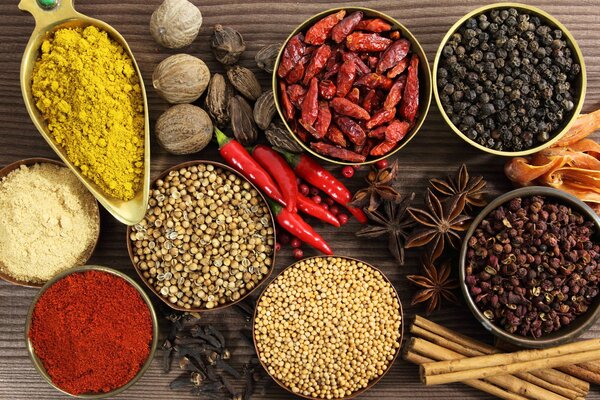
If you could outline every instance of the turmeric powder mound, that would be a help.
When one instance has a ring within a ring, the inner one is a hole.
[[[108,37],[107,33],[93,26],[83,28],[60,29],[42,43],[41,54],[34,67],[33,74],[32,91],[37,107],[48,124],[48,128],[55,141],[65,149],[68,158],[87,177],[97,184],[107,195],[124,200],[131,200],[142,184],[144,147],[144,104],[139,79],[131,59],[122,46]]]

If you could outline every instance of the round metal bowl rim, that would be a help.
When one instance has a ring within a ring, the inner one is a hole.
[[[583,55],[575,38],[567,28],[557,19],[545,11],[539,8],[521,3],[509,2],[504,2],[500,3],[495,3],[480,7],[468,13],[462,17],[450,28],[441,41],[435,56],[432,70],[432,85],[433,95],[439,110],[443,118],[451,129],[466,142],[482,151],[495,155],[508,157],[523,156],[535,153],[551,146],[558,141],[566,134],[577,119],[583,106],[586,93],[587,79],[586,69]],[[560,131],[553,136],[549,141],[538,146],[525,150],[512,152],[495,150],[484,146],[470,139],[451,122],[441,102],[437,85],[437,71],[443,49],[451,36],[465,21],[475,15],[494,9],[507,7],[516,8],[538,14],[549,21],[562,31],[574,51],[575,56],[581,67],[581,89],[579,93],[576,106],[571,117]]]
[[[272,263],[267,274],[263,278],[254,288],[238,299],[234,301],[219,305],[211,309],[203,308],[191,308],[187,309],[171,303],[160,294],[146,279],[134,261],[134,257],[130,234],[133,226],[129,225],[126,231],[126,238],[128,253],[132,264],[139,277],[150,290],[164,303],[172,309],[184,312],[200,312],[198,313],[218,311],[233,305],[243,300],[256,290],[265,282],[268,280],[272,273],[275,265],[276,253],[274,246],[273,247]],[[265,205],[267,206],[271,220],[271,225],[273,229],[273,241],[276,242],[275,218],[263,193],[251,182],[239,172],[227,165],[216,161],[204,160],[191,160],[173,166],[163,171],[155,178],[150,183],[150,192],[156,181],[163,178],[171,171],[196,165],[203,164],[209,164],[229,171],[233,173],[243,181],[248,182],[251,186],[259,195]]]
[[[323,11],[310,17],[297,26],[284,41],[278,53],[274,66],[272,76],[272,88],[275,101],[275,106],[279,116],[288,131],[294,139],[306,152],[320,159],[333,164],[342,165],[369,165],[390,157],[395,154],[410,142],[422,127],[429,111],[431,103],[433,82],[431,68],[426,53],[417,39],[408,28],[394,18],[382,12],[370,8],[355,6],[340,6]],[[319,18],[340,10],[363,11],[384,19],[396,26],[403,34],[407,33],[412,46],[415,46],[420,60],[420,65],[425,67],[426,73],[426,79],[429,83],[429,89],[426,94],[427,98],[426,102],[419,105],[419,119],[421,121],[413,126],[409,133],[403,140],[398,147],[386,155],[362,162],[350,162],[329,158],[314,151],[297,137],[288,124],[281,108],[278,95],[278,80],[277,71],[285,46],[293,36],[302,31],[310,24],[317,21]]]
[[[580,325],[572,329],[568,326],[551,334],[555,337],[535,339],[507,332],[487,319],[479,309],[471,296],[465,283],[466,255],[468,247],[468,241],[483,219],[491,212],[500,206],[517,197],[543,196],[558,200],[576,209],[588,219],[592,221],[600,232],[600,217],[586,204],[572,195],[554,188],[538,186],[531,186],[513,190],[496,198],[485,207],[474,219],[466,233],[462,244],[459,259],[459,282],[463,296],[471,312],[484,328],[502,340],[521,347],[542,348],[564,343],[579,336],[591,327],[600,316],[600,299],[595,298],[595,308],[575,318],[585,320]]]
[[[263,295],[271,284],[277,280],[285,271],[294,267],[299,263],[308,260],[318,258],[339,258],[359,262],[367,266],[380,273],[386,282],[391,286],[398,301],[399,307],[399,312],[401,320],[400,329],[400,336],[398,340],[399,346],[385,371],[379,376],[369,381],[366,387],[360,389],[348,396],[341,398],[336,398],[336,400],[345,400],[352,399],[370,389],[378,383],[389,371],[392,367],[401,351],[404,329],[404,317],[402,304],[398,293],[392,282],[389,279],[380,269],[367,262],[349,256],[327,255],[316,255],[298,260],[289,265],[279,272],[269,284],[265,288],[257,299],[252,322],[252,334],[255,351],[260,362],[267,375],[277,383],[282,388],[292,394],[299,397],[310,400],[324,400],[323,398],[313,397],[294,392],[270,373],[267,367],[262,361],[256,340],[255,329],[255,324],[259,305]]]
[[[96,265],[83,265],[85,266],[75,267],[62,272],[46,282],[36,295],[30,305],[27,316],[24,332],[27,350],[30,358],[35,368],[42,377],[53,387],[57,390],[71,397],[89,399],[98,399],[107,398],[118,394],[126,390],[133,385],[143,376],[150,366],[154,357],[158,345],[159,335],[159,326],[155,309],[150,298],[144,291],[142,287],[133,279],[122,272],[112,268]],[[40,298],[45,292],[49,288],[58,281],[72,274],[81,273],[87,271],[98,271],[108,273],[118,277],[124,280],[132,286],[141,297],[146,304],[150,313],[153,328],[152,341],[148,357],[136,375],[128,382],[124,385],[109,392],[103,393],[84,394],[76,395],[65,391],[54,383],[46,371],[41,361],[37,356],[29,337],[29,331],[31,327],[33,312]]]
[[[45,163],[59,166],[67,169],[72,172],[70,168],[62,162],[54,159],[39,157],[33,157],[15,161],[1,168],[0,169],[0,180],[18,168],[22,165],[30,166],[36,164],[40,164]],[[101,227],[99,205],[97,199],[92,195],[97,224],[96,229],[96,236],[92,244],[84,253],[85,256],[81,263],[83,265],[87,263],[93,254],[97,246],[99,240]],[[3,280],[11,284],[24,287],[37,288],[43,287],[46,282],[29,282],[16,279],[0,270],[0,280]]]

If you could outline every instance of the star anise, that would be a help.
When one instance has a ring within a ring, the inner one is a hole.
[[[464,231],[468,228],[471,217],[467,215],[463,214],[466,202],[464,195],[456,195],[447,199],[442,203],[432,191],[428,188],[426,198],[426,204],[428,211],[415,208],[408,208],[407,210],[416,222],[422,226],[421,229],[418,229],[407,239],[406,248],[418,247],[428,245],[431,262],[434,262],[442,254],[446,242],[449,242],[452,247],[459,248],[461,237],[458,232]]]
[[[404,248],[408,233],[415,224],[406,211],[408,207],[416,195],[412,192],[411,195],[406,197],[399,202],[385,201],[380,208],[384,208],[385,214],[379,210],[371,211],[366,210],[366,215],[373,222],[355,233],[359,237],[374,238],[387,234],[389,241],[388,246],[389,250],[394,256],[400,265],[404,265]]]
[[[431,260],[425,258],[422,262],[423,275],[408,275],[406,279],[423,289],[415,294],[411,302],[411,306],[424,302],[428,302],[426,313],[429,314],[441,306],[443,299],[453,303],[459,303],[456,297],[452,290],[458,288],[458,280],[450,278],[451,270],[451,265],[450,260],[446,260],[437,268]]]
[[[377,170],[373,166],[366,178],[368,186],[356,192],[349,205],[358,208],[366,208],[369,212],[375,212],[383,200],[393,202],[400,202],[401,196],[393,186],[399,169],[397,160],[384,169]]]
[[[485,187],[487,183],[482,176],[470,177],[466,165],[462,164],[454,177],[448,176],[444,179],[440,179],[434,178],[429,181],[432,187],[440,194],[450,197],[456,195],[464,195],[467,205],[478,207],[484,207],[487,203],[485,196],[486,194]]]

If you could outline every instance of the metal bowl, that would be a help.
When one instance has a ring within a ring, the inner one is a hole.
[[[577,118],[583,106],[586,92],[586,70],[583,55],[574,37],[563,24],[551,15],[536,7],[518,3],[505,2],[492,4],[478,8],[470,12],[457,21],[449,30],[442,40],[435,56],[433,67],[433,93],[440,112],[446,122],[455,133],[469,144],[485,152],[496,155],[503,156],[522,156],[534,153],[551,146],[558,141],[561,137],[565,135]],[[514,8],[521,11],[525,11],[530,14],[538,16],[541,20],[555,26],[563,32],[565,39],[573,52],[573,56],[581,66],[581,72],[576,86],[577,95],[575,107],[572,111],[570,117],[566,118],[553,135],[550,140],[543,144],[526,150],[518,151],[500,151],[483,146],[476,142],[470,139],[453,124],[447,114],[441,102],[438,89],[437,80],[437,72],[443,49],[450,38],[469,18],[494,9],[504,9],[506,8]]]
[[[341,165],[368,165],[389,157],[395,154],[409,142],[414,137],[421,127],[428,113],[431,101],[432,91],[432,81],[430,67],[425,53],[419,42],[413,34],[403,25],[393,18],[381,12],[369,8],[349,6],[333,8],[322,12],[311,17],[295,28],[284,42],[276,59],[272,76],[272,88],[275,99],[275,105],[279,115],[288,130],[301,147],[307,152],[318,158],[331,163]],[[298,33],[304,31],[325,16],[335,13],[340,10],[346,10],[350,13],[356,11],[362,11],[365,17],[374,18],[380,18],[391,24],[393,29],[401,32],[402,36],[411,42],[411,50],[419,56],[419,83],[420,87],[419,100],[419,113],[415,123],[411,130],[402,140],[396,148],[389,153],[383,156],[367,160],[361,163],[353,163],[327,157],[318,153],[313,150],[298,137],[293,131],[285,118],[284,113],[280,104],[277,70],[280,63],[283,51],[289,40]]]
[[[592,209],[579,199],[565,192],[553,188],[534,186],[516,189],[498,197],[482,210],[472,223],[467,232],[461,248],[459,263],[460,286],[468,307],[478,321],[489,331],[501,340],[520,347],[537,348],[543,348],[557,345],[571,341],[581,335],[591,327],[600,316],[600,295],[596,296],[592,304],[587,312],[579,316],[569,325],[549,334],[536,339],[506,332],[505,330],[489,321],[475,303],[469,292],[465,279],[466,275],[466,257],[469,239],[484,218],[492,211],[516,197],[542,196],[552,198],[565,205],[579,212],[587,219],[593,222],[597,228],[596,236],[600,241],[600,217]]]
[[[30,166],[30,165],[46,163],[55,165],[66,168],[66,165],[56,160],[45,158],[28,158],[11,163],[0,170],[0,181],[11,172],[17,169],[22,165]],[[98,242],[100,233],[100,216],[98,204],[96,200],[94,200],[95,213],[96,217],[97,233],[94,241],[85,251],[81,264],[86,264],[94,252]],[[43,286],[45,282],[31,282],[19,280],[5,273],[0,270],[0,279],[8,282],[12,284],[26,287],[39,288]],[[0,265],[3,263],[0,259]]]
[[[114,269],[102,266],[89,265],[85,266],[73,268],[57,275],[46,283],[34,298],[29,308],[25,328],[25,338],[27,350],[36,370],[47,382],[57,390],[71,397],[90,399],[95,399],[108,398],[116,395],[124,391],[133,385],[141,378],[150,366],[154,357],[157,348],[159,337],[159,327],[156,313],[150,299],[143,289],[134,280],[123,273]],[[124,280],[134,287],[148,307],[151,316],[153,328],[152,341],[148,358],[144,364],[132,380],[126,384],[109,392],[88,394],[74,395],[65,391],[54,384],[51,378],[44,367],[42,362],[37,356],[29,337],[29,333],[31,326],[33,312],[38,301],[45,291],[55,283],[60,280],[72,274],[80,273],[87,271],[98,271],[108,273],[116,276]]]
[[[53,8],[43,8],[37,0],[21,0],[18,7],[23,11],[27,11],[35,18],[36,24],[23,55],[20,71],[20,84],[24,102],[32,121],[42,136],[54,151],[82,182],[100,203],[119,221],[129,225],[137,223],[144,217],[147,206],[150,176],[150,138],[148,105],[143,78],[130,48],[125,40],[116,29],[104,22],[79,13],[74,9],[73,0],[58,0]],[[144,168],[142,186],[131,200],[125,201],[105,194],[103,190],[90,179],[83,175],[80,170],[70,161],[64,148],[54,141],[46,122],[35,105],[35,101],[31,89],[33,69],[39,54],[39,49],[44,39],[60,28],[95,26],[108,33],[111,38],[121,45],[131,59],[139,80],[144,103]]]
[[[131,262],[139,276],[149,289],[162,301],[171,308],[178,311],[187,312],[208,312],[220,310],[235,304],[243,300],[247,297],[269,278],[272,273],[275,263],[275,257],[276,253],[273,247],[272,264],[269,271],[257,285],[252,289],[235,301],[216,306],[210,309],[204,308],[187,308],[179,306],[170,302],[159,293],[152,284],[148,282],[134,260],[135,255],[133,247],[130,239],[130,235],[132,231],[132,226],[129,226],[126,233],[127,248]],[[157,180],[162,179],[172,171],[197,165],[202,164],[212,165],[230,172],[240,177],[241,181],[248,182],[256,191],[263,204],[269,206],[261,191],[257,189],[255,185],[238,172],[230,167],[221,163],[207,160],[195,160],[182,163],[174,166],[160,173],[152,182],[152,187],[154,187]],[[273,240],[275,244],[276,238],[275,219],[269,207],[269,214],[273,230]]]
[[[398,340],[399,346],[395,353],[386,370],[378,377],[370,381],[366,387],[355,392],[348,396],[341,398],[336,398],[336,400],[343,400],[355,398],[376,385],[390,370],[401,351],[401,346],[403,337],[404,323],[404,317],[402,305],[400,298],[394,286],[384,273],[380,269],[375,267],[370,264],[358,259],[350,257],[332,255],[334,256],[315,256],[302,259],[295,262],[282,270],[265,288],[256,301],[256,306],[253,319],[253,327],[252,332],[254,345],[256,353],[261,364],[266,373],[281,387],[294,396],[310,400],[324,400],[321,398],[317,398],[308,396],[294,392],[282,382],[271,375],[267,367],[263,362],[257,345],[255,331],[255,323],[259,305],[263,295],[267,288],[275,282],[279,276],[289,269],[294,268],[299,263],[307,260],[319,258],[340,258],[359,262],[369,267],[374,270],[379,272],[392,288],[398,301],[401,321],[400,328],[400,336]]]

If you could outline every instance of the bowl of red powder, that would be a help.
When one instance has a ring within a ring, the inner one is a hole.
[[[85,266],[71,269],[59,274],[44,285],[30,306],[25,331],[28,351],[36,369],[56,389],[73,397],[90,398],[103,398],[116,395],[134,384],[145,372],[150,365],[156,349],[158,340],[158,324],[156,314],[149,298],[134,280],[116,270],[99,266]]]

